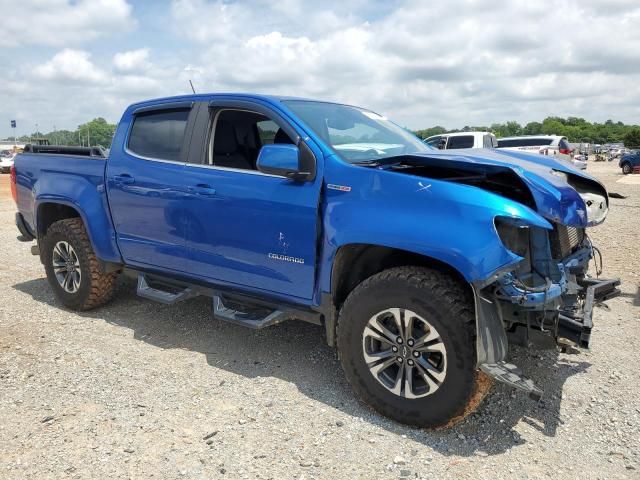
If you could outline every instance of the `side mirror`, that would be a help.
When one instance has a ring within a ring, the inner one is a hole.
[[[303,170],[300,165],[300,151],[297,146],[290,144],[269,144],[262,147],[257,158],[257,169],[262,173],[284,177],[292,180],[301,182],[307,180],[312,176],[312,172]]]

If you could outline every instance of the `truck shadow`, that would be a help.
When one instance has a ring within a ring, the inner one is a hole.
[[[529,351],[515,347],[511,348],[511,361],[521,367],[546,393],[539,404],[503,385],[496,384],[479,409],[460,425],[444,431],[427,431],[400,425],[377,414],[357,400],[345,379],[334,351],[324,343],[324,328],[302,322],[287,322],[259,331],[255,331],[214,319],[210,300],[201,296],[169,307],[139,298],[135,293],[135,281],[122,277],[114,301],[107,306],[80,315],[92,321],[103,321],[132,330],[136,339],[164,349],[184,349],[204,354],[215,380],[217,368],[250,378],[274,378],[294,384],[301,393],[353,417],[361,419],[396,435],[403,435],[443,454],[463,456],[500,454],[526,442],[519,432],[531,428],[552,438],[563,421],[560,411],[563,385],[569,377],[586,371],[591,364],[578,361],[579,356],[561,355],[555,351]],[[17,284],[12,287],[29,295],[35,300],[61,309],[44,277]]]

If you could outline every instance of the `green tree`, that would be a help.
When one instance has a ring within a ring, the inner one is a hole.
[[[112,138],[115,132],[116,125],[110,124],[102,117],[99,117],[79,126],[77,131],[79,131],[82,143],[86,145],[91,145],[93,146],[100,145],[104,147],[109,147],[111,144]]]
[[[523,136],[524,135],[537,135],[541,134],[542,130],[542,123],[533,121],[535,122],[530,122],[526,124],[522,131]]]
[[[636,149],[640,148],[640,128],[634,128],[629,130],[624,134],[623,139],[624,145],[628,148],[632,148]]]
[[[414,133],[419,137],[423,139],[425,139],[431,136],[435,135],[439,135],[445,133],[447,133],[447,129],[441,126],[434,126],[436,127],[431,127],[426,129],[420,130],[415,131]]]

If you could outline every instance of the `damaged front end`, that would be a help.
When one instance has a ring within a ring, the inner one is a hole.
[[[527,392],[534,398],[540,398],[542,392],[529,380],[523,377],[515,366],[504,362],[508,341],[525,346],[535,345],[549,348],[557,345],[562,348],[575,347],[588,348],[592,327],[592,313],[594,305],[619,295],[619,279],[592,278],[587,275],[589,264],[597,252],[583,228],[570,227],[555,223],[552,230],[522,225],[510,218],[497,218],[495,222],[496,230],[505,247],[522,258],[516,266],[497,273],[488,280],[474,283],[478,324],[477,348],[478,352],[478,364],[481,370],[500,381]],[[597,276],[601,271],[596,264]]]

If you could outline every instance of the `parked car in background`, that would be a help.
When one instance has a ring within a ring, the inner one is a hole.
[[[555,135],[534,135],[528,136],[506,137],[498,139],[498,148],[503,149],[523,151],[530,153],[537,153],[543,155],[549,155],[568,162],[578,169],[586,169],[586,161],[575,161],[572,155],[572,150],[568,141],[567,137]]]
[[[489,132],[457,132],[431,136],[424,140],[426,144],[442,150],[447,149],[485,148],[497,148],[497,140],[495,135]]]
[[[573,154],[572,162],[575,167],[582,170],[586,170],[587,166],[587,162],[588,156],[584,154],[575,154],[574,156]]]
[[[625,150],[624,147],[617,146],[613,146],[609,149],[609,153],[611,157],[611,159],[620,158],[625,154]]]
[[[629,174],[633,172],[634,167],[640,166],[640,150],[636,150],[635,152],[624,155],[620,158],[619,165],[622,170],[623,174]]]
[[[0,153],[0,173],[9,173],[12,165],[13,167],[14,161],[15,153],[10,150],[2,150]]]

